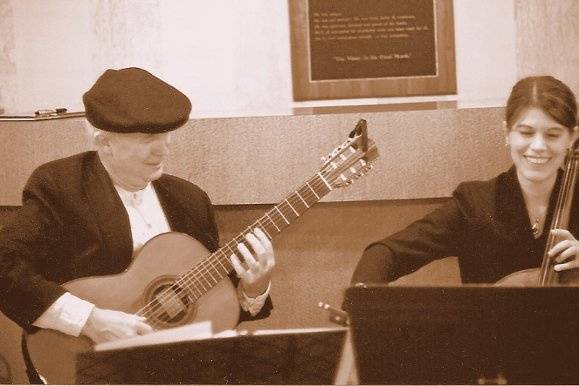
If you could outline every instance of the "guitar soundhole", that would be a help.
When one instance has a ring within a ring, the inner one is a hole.
[[[168,328],[183,325],[193,320],[196,312],[195,300],[191,298],[190,293],[184,288],[175,283],[175,276],[164,276],[158,278],[148,286],[145,295],[145,299],[149,310],[147,318],[157,328]]]

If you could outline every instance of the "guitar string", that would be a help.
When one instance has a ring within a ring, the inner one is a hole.
[[[200,284],[205,291],[209,291],[202,282],[198,279],[201,267],[196,267],[191,271],[197,271],[192,279],[198,278],[197,285],[190,286],[192,282],[193,284],[195,280],[185,280],[185,284],[188,290],[193,293],[195,300],[199,299],[205,292],[199,288],[198,284]],[[158,302],[148,303],[153,306],[147,310],[143,309],[137,313],[148,318],[156,318],[151,320],[154,322],[151,324],[157,324],[156,317],[166,312],[165,307],[162,307]],[[171,287],[169,287],[166,295],[164,301],[163,299],[159,300],[165,305],[168,306],[173,305],[177,305],[182,306],[182,302],[178,295],[174,291],[170,291]],[[229,261],[226,257],[227,256],[224,251],[226,248],[233,252],[232,247],[229,245],[235,242],[233,241],[241,242],[246,241],[240,235],[232,241],[228,243],[213,254],[211,257],[216,258],[220,254],[224,256],[226,262],[230,265]],[[209,286],[209,290],[222,279],[232,269],[224,266],[223,262],[218,260],[219,263],[225,271],[225,275],[218,280],[217,280],[212,276],[215,282],[213,283],[209,282],[206,276],[202,275],[210,285]],[[277,218],[277,220],[281,220],[281,215],[277,216],[271,209],[269,217]],[[307,200],[319,197],[315,195],[313,191],[309,193],[309,197],[305,196]],[[179,284],[183,282],[181,278],[174,283],[180,287]],[[212,262],[208,259],[215,270],[219,271]],[[277,227],[273,219],[268,220]],[[196,290],[202,294],[199,297],[195,291]],[[319,182],[316,187],[322,186],[322,182]],[[245,229],[249,230],[250,226]],[[208,268],[204,269],[208,272]],[[314,204],[315,200],[311,203]],[[152,308],[158,308],[156,310]],[[159,297],[156,298],[159,299]]]
[[[207,276],[203,276],[208,284],[210,288],[217,283],[223,278],[223,276],[216,280],[215,279],[207,267],[205,271],[210,274],[214,281],[214,283],[211,283]],[[208,261],[212,264],[205,264],[205,266],[203,266],[197,267],[196,273],[193,269],[191,273],[198,274],[200,268],[203,268],[209,265],[212,268],[220,275],[223,275],[218,268],[214,268],[216,267],[210,260]],[[221,266],[224,270],[226,275],[230,270],[231,272],[231,267],[226,267],[218,257],[217,261]],[[301,191],[307,187],[308,189],[306,193],[311,195],[312,192],[309,190],[312,190],[311,186],[307,186],[305,183],[304,186],[303,186],[299,189],[298,190]],[[293,195],[287,199],[285,200],[291,209],[295,212],[296,212],[297,217],[299,217],[299,215],[292,206],[289,202],[293,197]],[[234,248],[228,245],[227,245],[222,248],[217,252],[223,252],[223,250],[226,246],[230,251],[231,253],[235,253]],[[188,285],[187,280],[188,279],[187,275],[181,278],[180,277],[180,282],[184,282],[185,280],[185,284]],[[321,172],[326,174],[326,177],[330,173],[335,173],[335,170],[329,170],[329,173],[326,173],[327,171],[328,170],[324,170]],[[273,208],[277,210],[277,207],[281,207],[283,211],[283,206],[287,205],[283,202],[280,204]],[[198,283],[202,286],[205,291],[207,291],[207,289],[203,283],[199,280],[198,279]],[[238,242],[244,242],[245,240],[240,235],[240,237],[239,241],[236,237],[236,239],[233,239]],[[271,221],[275,227],[278,228],[275,222],[276,221]],[[351,148],[351,146],[345,146],[344,149]],[[268,217],[270,217],[270,221],[271,219],[271,214],[270,216],[268,212]],[[225,259],[226,262],[229,262],[229,259]],[[196,288],[193,288],[189,287],[190,291],[191,290]],[[197,288],[202,294],[203,294],[203,291],[202,291]],[[298,191],[294,192],[299,195]],[[360,159],[358,159],[353,162],[356,162]],[[321,182],[318,180],[314,181],[317,182]],[[287,221],[284,217],[284,219],[287,224]],[[315,189],[313,192],[315,196]],[[302,197],[299,198],[303,201]],[[283,218],[283,213],[282,215],[280,211],[280,213]],[[309,181],[313,179],[311,177]],[[293,205],[296,205],[295,201]],[[217,257],[217,254],[214,256]],[[306,203],[306,207],[308,206]],[[324,182],[326,181],[321,181]]]
[[[165,290],[156,296],[156,301],[150,302],[144,307],[137,311],[138,314],[147,318],[154,318],[166,312],[166,308],[161,305],[169,305],[170,300],[173,304],[171,305],[181,305],[183,304],[179,296],[174,292],[175,286],[182,288],[181,284],[185,284],[188,290],[193,293],[195,300],[197,300],[222,279],[226,275],[212,283],[202,274],[203,268],[208,272],[207,264],[200,264],[194,268],[185,275],[181,277]],[[217,256],[217,261],[228,274],[231,270],[231,268],[226,267],[217,255],[222,254],[229,266],[231,265],[224,252],[226,248],[233,252],[233,248],[229,245],[237,241],[238,243],[246,241],[241,235],[236,237],[210,256],[207,261],[217,272],[213,261]],[[309,199],[315,198],[312,204],[323,196],[318,196],[312,188],[319,188],[325,185],[324,181],[316,175],[297,190],[301,191],[308,187],[304,198]],[[276,214],[271,208],[268,212],[269,221],[277,228],[274,218],[281,220],[282,214]],[[199,276],[204,277],[209,284],[209,288],[205,288],[205,286],[199,278]],[[286,201],[282,201],[278,206],[283,206]],[[199,297],[194,291],[196,290],[201,293]],[[198,287],[200,283],[205,292]],[[250,230],[250,226],[245,229]],[[314,179],[312,183],[309,182]]]
[[[205,264],[206,268],[205,270],[214,281],[210,282],[210,286],[217,284],[222,278],[230,272],[232,267],[230,266],[228,256],[236,252],[234,250],[238,243],[246,241],[243,236],[239,235],[230,242],[215,252],[214,260],[208,259],[208,264]],[[275,220],[271,219],[269,221],[270,224],[266,223],[267,219],[266,216],[263,216],[263,222],[260,218],[256,223],[266,230],[264,231],[268,233],[267,226],[272,224],[277,227]],[[188,273],[182,277],[180,281],[189,287],[195,277],[190,278]],[[218,279],[215,279],[209,268],[218,274]],[[245,231],[241,233],[242,235],[252,230],[248,226]],[[200,272],[193,269],[192,273],[196,276]],[[272,217],[273,213],[271,214],[268,213],[268,217]],[[230,251],[227,255],[225,252],[226,249]],[[207,290],[203,284],[201,283],[204,290]],[[287,200],[293,200],[290,196]],[[196,289],[200,291],[198,288],[193,287],[192,289]],[[295,218],[299,217],[298,213]],[[282,211],[286,211],[283,208]],[[272,232],[271,228],[269,232]]]
[[[196,290],[200,292],[202,297],[204,293],[200,288],[199,290],[199,285],[196,285],[192,286],[189,284],[193,281],[189,280],[185,280],[186,285],[193,293],[196,298],[195,301],[199,298],[196,292],[194,291]],[[224,250],[226,248],[233,252],[233,251],[230,245],[234,242],[232,241],[228,243],[224,246],[225,247],[220,248],[215,255],[219,255],[220,253],[224,256],[226,257]],[[171,298],[175,304],[181,303],[179,299],[175,299],[175,293],[169,289],[166,294],[169,296],[164,296]],[[198,276],[201,267],[195,267],[193,270],[196,275]],[[224,267],[223,262],[219,261],[222,267],[226,272],[227,274],[230,270],[230,268]],[[312,199],[315,195],[313,191],[312,192],[308,192],[310,197],[306,196],[306,199]],[[146,316],[148,310],[143,309],[138,312],[144,316]],[[317,182],[314,184],[319,186],[314,186],[314,188],[320,188],[318,187],[323,185],[321,184],[323,183],[315,181]],[[204,290],[207,291],[207,289],[203,283],[198,280],[198,284],[200,283]],[[278,217],[278,220],[282,219],[278,216],[276,216],[273,212],[268,216],[271,217]],[[217,284],[221,279],[220,280],[216,280],[212,285],[210,282],[210,288],[215,284]],[[241,240],[243,239],[238,240],[239,236],[234,239],[234,241],[235,241],[241,242],[245,240]],[[181,284],[184,280],[179,280],[174,283],[176,284]],[[216,266],[209,259],[210,264],[214,267]],[[271,224],[275,224],[274,220],[270,219]],[[303,188],[301,188],[297,190],[303,190]],[[163,310],[159,310],[162,314]],[[249,230],[249,226],[247,229]],[[226,261],[228,262],[228,258]],[[163,301],[163,299],[160,300]],[[305,184],[304,187],[306,186]]]
[[[235,249],[229,244],[246,242],[243,233],[237,236],[211,255],[204,264],[199,264],[177,280],[170,286],[156,297],[156,301],[150,302],[137,313],[148,318],[156,317],[166,312],[166,308],[161,305],[173,305],[182,306],[183,304],[179,295],[180,290],[184,284],[188,292],[188,296],[193,295],[194,300],[197,300],[218,283],[230,272],[232,268],[231,264],[224,251],[226,248],[233,254]],[[332,189],[328,188],[327,192],[319,196],[313,188],[318,188],[327,185],[323,175],[327,178],[329,174],[334,173],[336,170],[323,170],[318,178],[318,174],[311,178],[301,187],[294,192],[300,196],[300,200],[315,198],[311,204],[314,204]],[[281,220],[282,217],[287,225],[291,225],[283,215],[284,205],[286,210],[290,208],[296,215],[295,219],[300,216],[295,210],[289,201],[295,199],[294,206],[301,201],[293,194],[277,205],[266,213],[268,220],[263,216],[264,221],[269,221],[275,228],[279,230],[274,219]],[[217,273],[219,278],[217,279],[211,274],[210,267]],[[209,286],[207,289],[201,279],[205,279]],[[282,209],[282,213],[276,214],[273,210],[280,211],[276,208]],[[297,193],[307,188],[306,192],[301,195]],[[214,282],[210,281],[206,274],[208,272]],[[259,219],[257,223],[265,228],[266,224],[262,224]],[[219,265],[225,271],[223,274],[219,269]],[[304,213],[309,207],[305,201],[306,206]],[[201,294],[199,295],[195,292],[196,289]],[[251,231],[250,226],[245,229]],[[338,177],[332,180],[333,183]],[[173,291],[177,288],[177,292]]]
[[[211,275],[215,283],[211,283],[206,275],[201,275],[206,281],[209,285],[209,289],[205,288],[205,285],[198,279],[200,271],[200,268],[203,268],[203,265],[196,267],[190,272],[186,275],[182,277],[178,280],[170,287],[165,291],[165,298],[169,298],[175,304],[183,305],[179,298],[175,296],[175,292],[171,290],[174,286],[184,282],[188,291],[194,295],[195,300],[196,300],[220,281],[224,276],[230,272],[232,267],[226,267],[217,255],[222,254],[226,263],[230,266],[229,260],[224,252],[226,246],[233,254],[233,248],[229,244],[233,243],[233,241],[241,242],[245,241],[241,234],[238,241],[237,237],[231,242],[228,243],[213,254],[208,260],[211,263],[209,264],[218,274],[223,276],[217,280]],[[303,196],[298,197],[302,200],[308,209],[309,207],[303,198],[313,198],[312,193],[317,198],[311,203],[313,204],[318,201],[321,197],[316,194],[314,189],[312,189],[312,185],[316,187],[327,185],[323,178],[317,179],[317,175],[309,179],[309,181],[297,190],[294,192],[299,196],[299,191],[303,191],[307,187],[306,193],[301,192]],[[293,206],[289,202],[292,198],[295,199],[294,205],[296,205],[296,202],[300,202],[295,195],[290,195],[287,199],[283,201],[275,207],[280,207],[283,211],[283,206],[289,206],[296,214],[296,218],[300,216],[295,210]],[[278,221],[282,216],[285,222],[289,225],[289,223],[285,217],[280,213],[278,217],[272,209],[267,212],[270,223],[279,230],[275,222],[271,217],[277,218]],[[157,316],[165,312],[164,309],[157,310],[151,309],[146,310],[145,307],[139,311],[142,315],[144,315],[150,312],[154,313],[148,317]],[[216,266],[211,262],[211,258],[217,261],[225,271],[225,274],[222,274]],[[162,308],[157,302],[153,302],[149,304],[154,308]],[[191,283],[195,282],[196,278],[197,284],[201,284],[202,290],[200,289],[198,285],[191,286]],[[199,296],[193,291],[196,290],[202,294]],[[265,224],[261,224],[258,219],[258,224],[262,225],[265,229]],[[315,178],[314,182],[311,184],[308,182]],[[205,268],[206,272],[210,273],[209,269]],[[323,172],[321,173],[325,173],[327,179],[328,173]],[[162,294],[157,297],[158,299],[164,294],[160,293]],[[156,310],[158,315],[154,315]],[[335,172],[334,170],[330,170],[330,172]],[[325,193],[322,196],[328,193],[330,190]],[[264,215],[264,220],[267,220]],[[179,289],[183,287],[178,286]],[[192,276],[189,278],[186,276]],[[247,229],[250,230],[249,226]],[[336,180],[334,179],[332,182]],[[272,212],[271,214],[268,212]]]
[[[179,298],[175,296],[175,292],[171,291],[171,289],[176,284],[178,284],[184,282],[190,294],[192,292],[196,300],[199,298],[194,291],[195,289],[201,293],[202,297],[204,294],[203,290],[199,289],[198,285],[190,286],[190,283],[194,283],[194,279],[198,278],[200,272],[199,268],[203,268],[203,266],[199,266],[201,267],[196,267],[190,272],[187,274],[192,277],[188,280],[187,275],[181,278],[173,284],[173,286],[167,289],[165,298],[169,297],[171,301],[175,304],[183,305]],[[207,276],[201,275],[209,284],[209,290],[216,284],[227,274],[231,271],[231,267],[227,268],[223,263],[218,256],[221,252],[225,258],[225,262],[230,265],[229,259],[226,258],[228,257],[224,254],[224,250],[226,246],[233,254],[233,250],[231,246],[228,245],[232,243],[232,241],[220,249],[209,258],[217,259],[217,261],[225,271],[222,277],[217,280],[211,275],[215,283],[211,283],[208,279]],[[322,197],[316,194],[309,183],[312,179],[312,178],[303,186],[294,192],[299,195],[298,191],[301,191],[307,187],[308,189],[306,192],[310,198],[313,198],[312,193],[316,196],[316,200],[314,200],[312,204],[313,204]],[[295,196],[296,195],[291,195],[285,200],[276,206],[283,208],[287,204],[296,214],[296,219],[299,215],[292,206],[289,201],[293,198],[295,199],[294,205],[296,205],[296,202],[299,202]],[[280,215],[278,216],[273,212],[271,216],[268,212],[269,221],[279,230],[276,224],[271,217],[276,217],[279,221],[281,216],[288,225],[290,224],[280,211]],[[323,186],[327,181],[323,181],[323,176],[322,179],[316,179],[314,182],[315,187]],[[218,268],[211,262],[211,259],[208,259],[213,269],[220,275],[222,275]],[[143,308],[141,312],[143,315],[151,311],[155,314],[155,310],[146,310]],[[199,279],[197,281],[198,284],[200,283],[202,287],[205,291],[209,291]],[[238,241],[235,237],[234,241],[243,242],[246,240],[240,235]],[[165,312],[165,310],[161,309],[156,311],[158,311],[157,315]],[[153,307],[159,304],[154,302],[151,304]],[[205,268],[206,272],[210,273],[209,269]],[[301,193],[307,198],[309,197],[305,194]],[[328,193],[331,190],[328,190],[324,195]],[[303,196],[299,199],[303,201]],[[310,207],[306,204],[306,209]],[[148,317],[155,316],[156,315],[151,315]],[[258,219],[258,223],[261,224]],[[195,275],[191,275],[192,272]],[[183,280],[184,277],[187,280]],[[179,285],[177,288],[181,288]],[[161,306],[156,308],[162,308]],[[333,170],[329,172],[334,172]],[[273,209],[269,211],[270,213]],[[249,230],[249,226],[247,229]]]

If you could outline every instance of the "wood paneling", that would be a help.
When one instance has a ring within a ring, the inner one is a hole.
[[[349,188],[331,192],[325,201],[359,201],[448,197],[459,182],[466,180],[490,178],[507,167],[511,163],[506,150],[501,126],[503,109],[499,108],[451,109],[379,112],[294,116],[282,116],[192,120],[183,128],[174,133],[171,157],[166,171],[196,183],[206,190],[215,204],[258,204],[277,203],[320,169],[320,157],[326,155],[344,140],[360,118],[367,119],[369,135],[375,140],[380,154],[373,170]],[[32,170],[42,163],[88,149],[82,118],[36,122],[0,122],[0,205],[19,205],[21,191]]]
[[[270,317],[262,320],[242,323],[239,328],[249,330],[275,328],[301,328],[330,326],[327,313],[316,306],[319,300],[335,306],[341,306],[343,294],[365,245],[400,229],[442,204],[444,200],[420,200],[331,203],[321,203],[305,213],[303,217],[273,241],[277,263],[273,278],[272,295],[274,310]],[[269,209],[270,205],[252,205],[248,206],[217,206],[216,213],[222,244],[235,236]],[[0,354],[9,361],[14,383],[21,384],[27,383],[20,348],[20,329],[0,313]],[[440,285],[453,285],[459,283],[458,267],[454,258],[447,258],[432,263],[418,271],[399,280],[396,284],[419,285],[429,284]],[[0,207],[0,227],[16,209]]]
[[[445,200],[419,200],[329,203],[321,203],[304,214],[302,218],[273,240],[277,263],[273,278],[272,297],[275,309],[268,319],[243,324],[241,328],[279,328],[320,327],[329,325],[327,313],[316,306],[320,300],[339,307],[343,300],[343,292],[349,284],[352,273],[365,247],[370,243],[397,231],[441,205]],[[455,285],[461,282],[455,258],[450,257],[429,264],[420,270],[397,281],[395,285]],[[228,241],[265,212],[270,206],[218,207],[217,217],[222,243]]]

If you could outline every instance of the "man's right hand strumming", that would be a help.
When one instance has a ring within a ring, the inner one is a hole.
[[[144,335],[153,332],[153,328],[145,323],[146,318],[132,314],[128,314],[124,312],[98,308],[94,307],[88,319],[81,332],[84,335],[90,338],[94,343],[99,343],[123,338],[127,338],[139,335]]]

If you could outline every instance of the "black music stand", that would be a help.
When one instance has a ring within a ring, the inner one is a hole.
[[[347,328],[332,328],[332,329],[290,330],[282,330],[262,335],[249,334],[223,338],[215,338],[167,344],[163,344],[106,351],[93,351],[79,354],[77,358],[77,384],[258,384],[331,384],[334,379],[346,335]]]
[[[551,287],[511,288],[487,286],[423,287],[368,286],[347,288],[345,308],[350,314],[357,373],[360,383],[379,384],[467,384],[495,383],[540,384],[579,384],[579,287]]]

